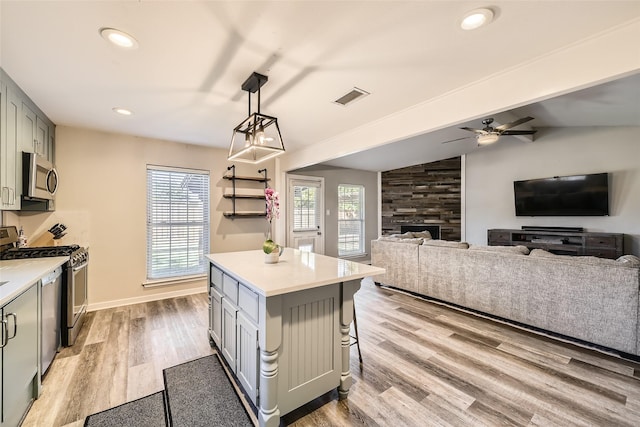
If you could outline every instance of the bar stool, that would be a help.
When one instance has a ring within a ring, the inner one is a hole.
[[[361,366],[363,362],[363,361],[361,352],[359,344],[359,339],[356,314],[355,302],[354,300],[353,309],[353,320],[355,336],[351,335],[350,334],[350,338],[353,340],[350,344],[350,346],[354,345],[354,343],[357,347],[359,358],[359,362]]]

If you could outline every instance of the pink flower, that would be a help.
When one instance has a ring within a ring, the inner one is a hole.
[[[271,188],[265,188],[266,212],[266,216],[267,220],[271,223],[274,218],[277,219],[279,218],[279,195],[276,191]]]

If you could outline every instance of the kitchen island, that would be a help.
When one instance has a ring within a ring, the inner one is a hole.
[[[362,278],[384,274],[384,269],[368,265],[287,248],[277,264],[265,264],[262,250],[210,254],[209,283],[210,310],[209,339],[218,349],[235,375],[249,398],[258,409],[259,426],[279,426],[281,416],[337,387],[340,398],[346,398],[351,384],[350,361],[350,325],[353,319],[353,299]]]

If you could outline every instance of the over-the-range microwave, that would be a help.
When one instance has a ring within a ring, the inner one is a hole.
[[[31,200],[53,201],[58,187],[58,174],[53,164],[45,158],[34,153],[26,152],[22,152],[23,199]]]

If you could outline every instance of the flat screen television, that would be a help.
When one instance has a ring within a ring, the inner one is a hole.
[[[514,181],[515,210],[517,216],[605,216],[609,214],[608,173],[603,173],[566,176],[560,176],[519,181]]]

